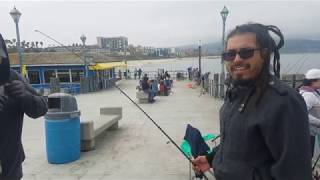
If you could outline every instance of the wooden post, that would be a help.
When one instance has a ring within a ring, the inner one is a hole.
[[[60,92],[60,83],[59,78],[50,78],[50,93],[56,93]]]
[[[218,95],[219,89],[219,74],[214,74],[214,87],[215,85],[214,92],[214,97],[217,98],[218,98],[219,94]]]
[[[295,88],[296,84],[296,75],[294,73],[292,76],[292,87]]]

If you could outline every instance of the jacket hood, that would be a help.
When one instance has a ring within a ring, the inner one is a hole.
[[[2,85],[9,81],[10,73],[10,65],[9,58],[7,50],[6,45],[3,38],[1,34],[0,35],[0,85]]]

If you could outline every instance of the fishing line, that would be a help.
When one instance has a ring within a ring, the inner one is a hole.
[[[297,70],[296,73],[297,75],[302,68],[302,66],[303,68],[307,59],[308,61],[309,57],[306,57],[303,62]]]
[[[289,67],[285,69],[287,70],[283,73],[285,74],[289,73],[289,72],[297,67],[299,68],[298,64],[301,62],[301,60],[308,58],[306,54],[303,55],[303,56],[296,61],[297,62],[293,64],[295,65],[290,66],[286,66]],[[303,62],[299,65],[301,65],[305,62],[302,61]]]
[[[155,126],[166,136],[169,140],[184,156],[192,165],[193,163],[190,157],[187,156],[177,144],[160,126],[150,117],[148,113],[147,113],[133,100],[119,87],[116,85],[112,83],[110,83],[111,85],[117,89],[133,103],[138,109],[142,111]],[[38,32],[52,40],[56,42],[60,45],[65,48],[69,51],[77,56],[82,60],[84,61],[82,57],[65,46],[61,43],[49,36],[42,32],[38,30],[34,30],[37,32]],[[201,174],[206,179],[208,179],[202,171]],[[212,172],[211,171],[207,171],[213,176],[214,176]],[[109,81],[108,79],[107,81]]]

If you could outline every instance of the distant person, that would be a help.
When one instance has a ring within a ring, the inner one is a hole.
[[[137,72],[138,74],[137,69],[136,67],[134,70],[134,77],[135,81],[137,77]],[[140,78],[139,77],[139,79],[140,79]]]
[[[143,89],[144,93],[148,94],[148,102],[153,102],[153,100],[154,102],[152,93],[151,89],[151,86],[149,82],[149,79],[146,73],[142,79],[142,83],[141,81],[142,91]]]
[[[188,67],[187,69],[188,73],[188,76],[189,80],[192,80],[192,67]]]
[[[149,78],[148,77],[146,73],[142,79],[142,83],[141,81],[142,90],[144,91],[148,91],[146,90],[150,89],[149,83],[148,82]]]
[[[172,89],[171,88],[171,81],[168,76],[167,78],[166,76],[166,80],[165,78],[164,83],[168,90]]]
[[[46,99],[38,94],[18,73],[10,68],[9,59],[5,43],[0,33],[0,180],[17,180],[21,179],[23,175],[22,168],[22,162],[24,161],[25,157],[21,139],[24,113],[25,114],[32,118],[37,118],[44,115],[47,111],[47,106]]]
[[[160,95],[165,96],[169,95],[168,94],[168,89],[164,82],[164,80],[160,80],[160,86],[159,84],[160,93],[159,91]]]
[[[131,74],[129,68],[127,71],[127,78],[130,79],[131,79]]]
[[[127,78],[128,80],[127,71],[126,69],[123,73],[126,80]]]
[[[138,73],[139,80],[141,78],[142,72],[141,68],[139,68]]]
[[[151,90],[153,94],[153,98],[154,97],[157,95],[158,91],[158,83],[157,79],[153,79],[151,82]]]
[[[165,70],[164,79],[169,78],[170,78],[170,75],[167,70],[166,72]]]
[[[311,138],[310,136],[311,144],[311,156],[312,158],[314,154],[315,138],[316,135],[320,134],[320,69],[309,69],[305,75],[305,79],[303,81],[302,85],[299,89],[300,94],[302,95],[306,103],[309,114],[310,132]]]
[[[121,80],[122,78],[122,71],[120,69],[118,72],[119,79]]]
[[[227,87],[224,102],[220,110],[220,132],[221,136],[219,149],[205,156],[199,156],[193,161],[195,170],[203,172],[213,168],[216,180],[312,180],[312,174],[310,152],[310,138],[307,107],[303,99],[299,93],[278,79],[280,75],[280,58],[279,49],[284,45],[284,39],[282,33],[276,26],[253,23],[249,23],[237,26],[228,34],[225,49],[222,54],[222,58],[226,63],[226,68],[231,76],[226,80]],[[271,57],[273,57],[273,73],[270,72],[270,68]],[[272,38],[279,37],[277,42]]]

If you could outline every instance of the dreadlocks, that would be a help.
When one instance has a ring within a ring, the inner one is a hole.
[[[265,25],[257,23],[249,23],[247,24],[239,25],[228,34],[226,44],[228,41],[228,39],[236,35],[247,33],[251,33],[255,34],[256,38],[256,42],[258,46],[263,50],[260,51],[261,57],[265,60],[261,71],[257,78],[256,86],[258,93],[258,98],[255,104],[258,104],[268,84],[271,75],[270,68],[270,63],[272,53],[273,55],[273,72],[276,77],[280,78],[280,55],[279,50],[284,44],[284,38],[281,32],[278,27],[271,25]],[[280,40],[277,45],[272,37],[269,32],[271,32],[278,36]]]

